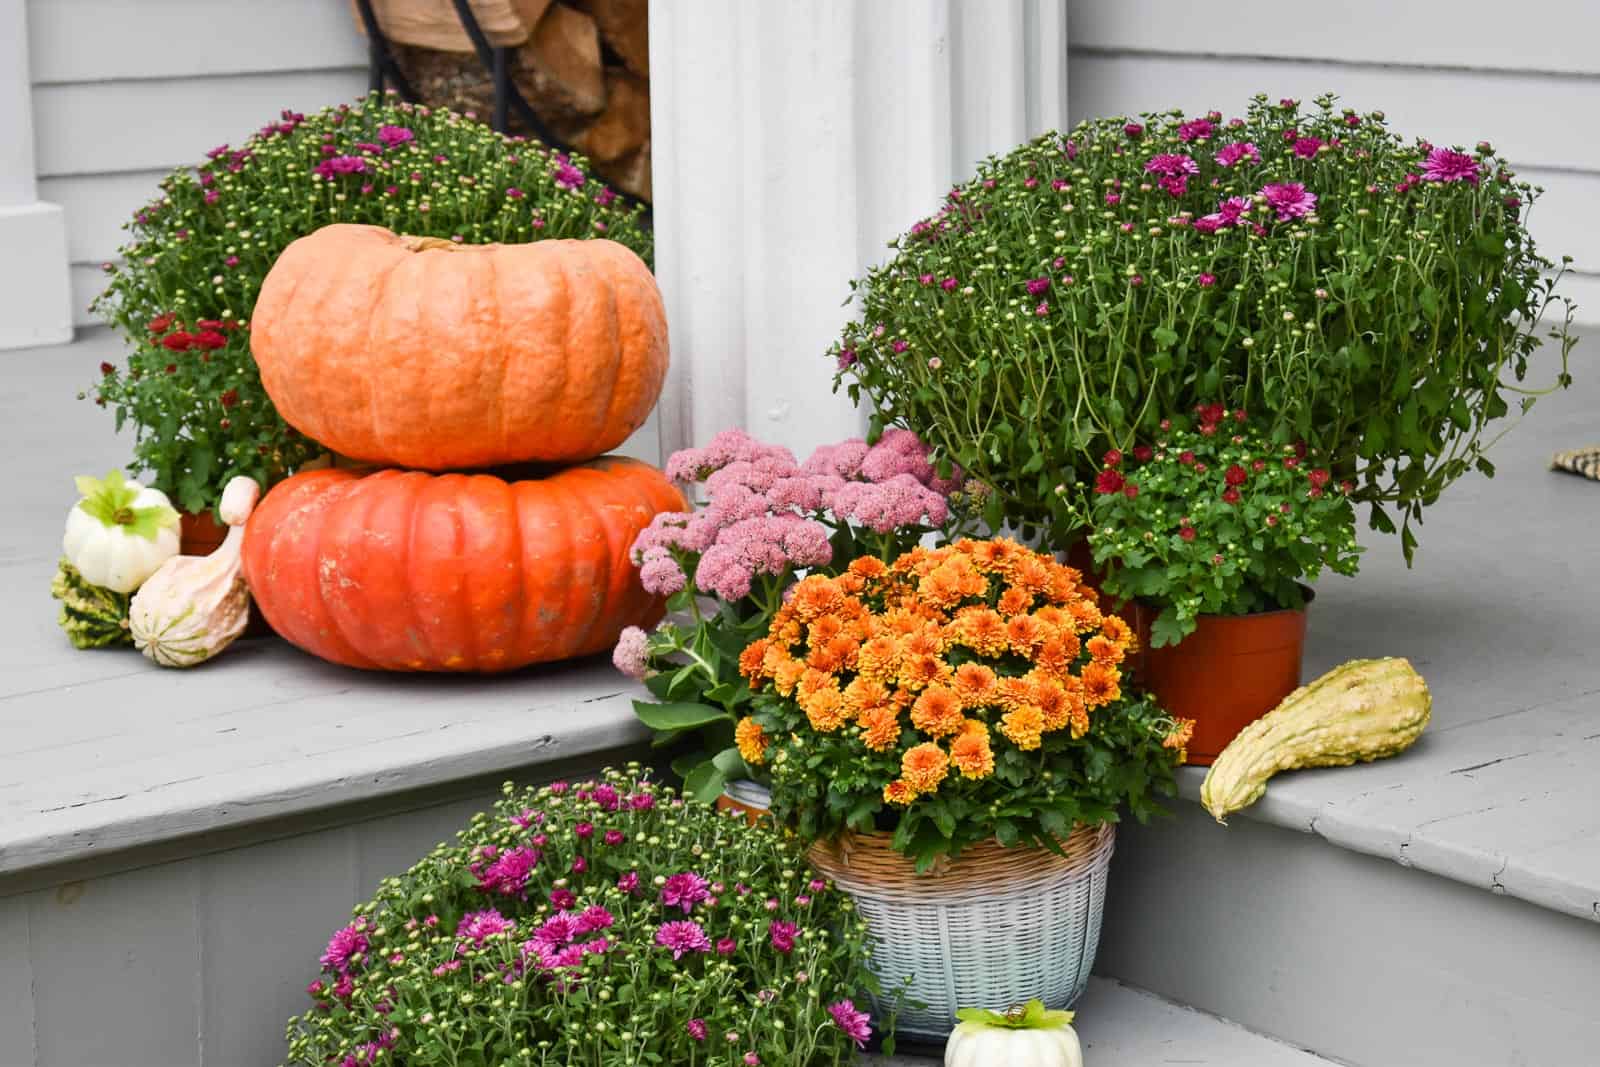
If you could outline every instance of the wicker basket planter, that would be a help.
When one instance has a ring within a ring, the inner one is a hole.
[[[856,834],[812,844],[808,857],[812,865],[851,895],[870,924],[875,944],[872,968],[890,997],[910,975],[909,997],[927,1007],[899,1012],[897,1030],[910,1037],[942,1040],[953,1029],[956,1009],[970,1006],[1000,1009],[1037,997],[1053,1010],[1070,1006],[1085,988],[1098,944],[1108,868],[1114,847],[1113,825],[1077,828],[1065,843],[1064,856],[1036,848],[1005,848],[992,841],[966,851],[953,863],[918,877],[910,860],[889,848],[889,833]]]

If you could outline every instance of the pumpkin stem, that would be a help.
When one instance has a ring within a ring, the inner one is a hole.
[[[429,236],[407,235],[398,235],[401,243],[408,251],[417,252],[435,249],[442,250],[455,250],[462,247],[450,239]]]

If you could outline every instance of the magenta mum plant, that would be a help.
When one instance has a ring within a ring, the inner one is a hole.
[[[454,842],[440,845],[408,872],[383,881],[376,897],[356,909],[351,923],[334,932],[320,959],[321,974],[307,987],[313,1005],[288,1025],[288,1064],[303,1067],[463,1067],[468,1064],[562,1067],[571,1064],[644,1064],[816,1067],[849,1061],[870,1036],[874,1022],[854,1004],[877,987],[867,969],[867,927],[848,896],[808,870],[797,844],[693,802],[642,777],[639,765],[592,780],[516,790],[509,783],[494,810],[476,815]]]
[[[1210,404],[1250,411],[1276,445],[1301,441],[1320,451],[1376,529],[1399,532],[1408,559],[1423,510],[1452,482],[1474,470],[1491,475],[1492,424],[1568,381],[1572,306],[1554,291],[1563,269],[1540,254],[1525,225],[1539,188],[1520,180],[1488,142],[1452,146],[1398,137],[1381,112],[1340,108],[1330,93],[1310,105],[1258,96],[1244,115],[1160,113],[1089,120],[980,163],[977,175],[893,243],[893,256],[855,285],[861,313],[831,350],[839,383],[874,407],[874,425],[912,428],[942,456],[993,487],[988,520],[1046,533],[1058,548],[1078,539],[1100,456],[1153,438],[1164,415]],[[1543,337],[1553,340],[1538,388],[1527,383]]]
[[[669,617],[651,633],[631,627],[621,635],[612,657],[620,671],[642,680],[659,702],[635,701],[636,714],[656,733],[655,744],[676,750],[672,764],[692,796],[712,801],[730,779],[759,777],[741,758],[733,735],[734,725],[752,693],[738,669],[739,653],[766,629],[792,583],[804,573],[838,574],[856,557],[868,554],[889,562],[930,534],[951,535],[960,528],[975,496],[957,469],[940,474],[917,435],[904,430],[888,430],[874,446],[856,438],[818,448],[802,463],[785,447],[765,444],[738,429],[718,433],[707,446],[679,451],[669,458],[665,472],[678,483],[701,486],[702,503],[693,511],[659,514],[634,543],[631,554],[646,590],[669,598]]]

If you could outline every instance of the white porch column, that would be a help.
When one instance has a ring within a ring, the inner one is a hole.
[[[0,0],[0,349],[59,343],[72,340],[72,321],[67,242],[63,211],[59,206],[37,201],[25,0]]]
[[[833,366],[823,353],[848,318],[849,281],[886,256],[885,242],[934,210],[949,186],[972,175],[977,161],[1066,122],[1066,0],[652,0],[650,30],[657,275],[665,297],[671,330],[673,367],[661,405],[663,452],[694,444],[731,425],[804,453],[817,444],[862,432],[866,416],[830,390]]]

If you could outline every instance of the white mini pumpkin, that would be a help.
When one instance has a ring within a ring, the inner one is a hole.
[[[965,1008],[957,1016],[963,1020],[948,1038],[944,1059],[945,1067],[1083,1067],[1081,1046],[1071,1024],[1072,1012],[1046,1010],[1041,1001],[1033,1000],[1024,1006],[1004,1013]]]
[[[62,546],[66,558],[88,584],[124,594],[132,592],[179,550],[179,516],[164,493],[123,477],[120,471],[111,471],[103,480],[81,476],[75,481],[82,497],[68,514]]]

